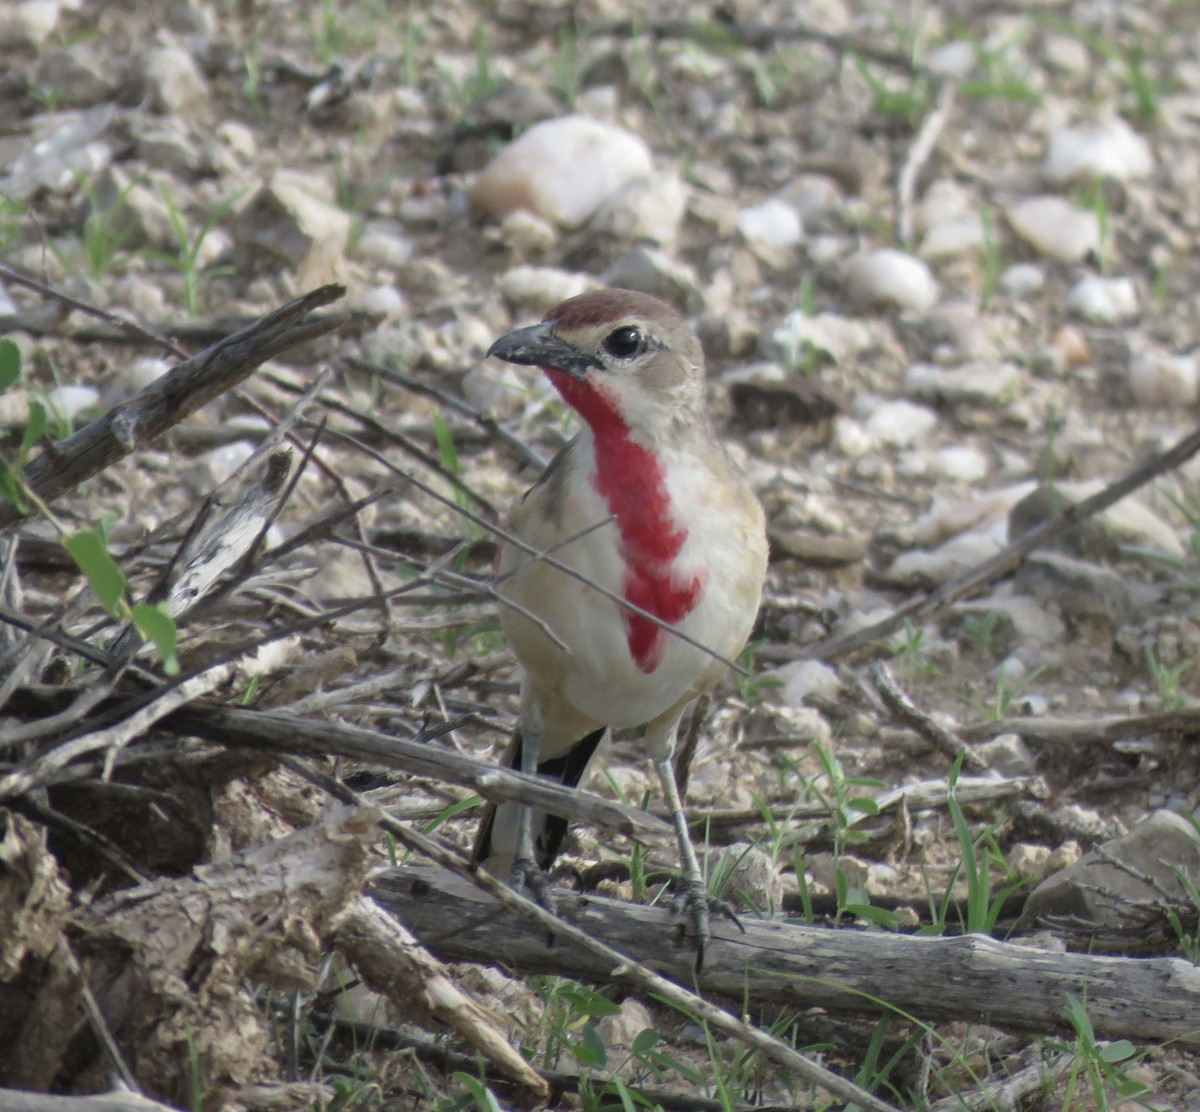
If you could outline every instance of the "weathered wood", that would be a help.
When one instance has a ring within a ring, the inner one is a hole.
[[[886,1005],[926,1021],[961,1020],[1033,1032],[1069,1031],[1065,1010],[1071,995],[1084,1001],[1098,1037],[1167,1040],[1200,1046],[1200,968],[1175,958],[1114,958],[1055,952],[1004,943],[979,935],[939,938],[917,937],[882,932],[806,927],[744,918],[745,934],[731,923],[715,920],[698,986],[706,995],[722,997],[744,1009],[772,1006],[877,1014]],[[520,974],[548,973],[609,983],[620,974],[589,954],[561,945],[549,945],[545,931],[503,913],[486,895],[466,881],[442,870],[408,867],[376,879],[372,895],[398,916],[427,948],[445,960],[498,963]],[[693,951],[679,940],[678,923],[669,910],[557,892],[559,916],[662,974],[685,984],[692,978]]]
[[[131,398],[63,440],[55,443],[24,468],[24,475],[31,488],[45,503],[53,500],[155,438],[247,377],[256,367],[290,349],[336,330],[345,318],[338,314],[312,319],[312,311],[341,297],[345,289],[331,284],[308,293],[179,364]],[[9,526],[26,516],[12,502],[0,503],[0,530]]]
[[[65,1096],[24,1092],[8,1089],[0,1089],[0,1112],[174,1112],[174,1108],[131,1092],[113,1092],[88,1096]]]
[[[591,793],[563,787],[543,777],[529,775],[461,755],[446,748],[392,737],[379,731],[279,713],[195,704],[165,718],[159,727],[188,733],[229,746],[312,756],[336,755],[390,767],[471,788],[492,802],[521,801],[548,812],[611,829],[632,837],[671,837],[671,827],[663,820],[635,807],[603,799]]]

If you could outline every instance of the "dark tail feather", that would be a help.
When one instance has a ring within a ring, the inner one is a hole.
[[[577,786],[605,731],[603,727],[580,739],[567,753],[539,764],[538,774],[558,781],[568,788]],[[547,870],[557,857],[568,830],[568,820],[558,815],[544,815],[541,831],[534,831],[535,853],[540,867]],[[483,813],[471,854],[471,863],[476,864],[490,857],[492,832],[496,814],[496,804],[489,804]],[[503,761],[508,767],[519,769],[522,755],[521,734],[515,731]]]

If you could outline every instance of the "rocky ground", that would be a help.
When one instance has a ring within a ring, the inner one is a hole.
[[[1041,943],[1197,956],[1196,763],[1191,718],[1200,635],[1200,468],[1190,456],[970,593],[841,652],[828,650],[995,556],[1012,540],[1149,461],[1193,430],[1200,393],[1195,239],[1200,227],[1200,11],[1192,1],[894,5],[868,0],[630,8],[620,4],[174,3],[138,6],[35,0],[0,6],[5,120],[0,142],[0,316],[22,372],[0,399],[4,459],[17,463],[23,439],[65,434],[154,381],[179,355],[37,290],[36,283],[174,340],[186,354],[322,282],[343,282],[354,318],[340,333],[280,360],[28,520],[5,550],[7,623],[0,688],[97,683],[66,646],[27,640],[13,614],[109,647],[114,629],[57,542],[106,520],[108,545],[138,601],[159,581],[204,500],[230,507],[257,477],[268,429],[292,412],[297,460],[327,422],[267,538],[268,549],[298,536],[322,514],[395,481],[391,494],[264,565],[204,611],[178,613],[183,670],[208,666],[256,635],[283,634],[212,697],[415,737],[431,723],[458,723],[444,741],[479,757],[503,750],[516,682],[483,581],[493,552],[487,528],[570,433],[573,419],[543,382],[483,358],[490,341],[574,293],[608,284],[643,289],[677,304],[704,339],[716,423],[768,509],[773,551],[763,611],[740,676],[722,686],[689,773],[689,807],[712,820],[712,844],[757,842],[755,899],[887,928],[960,929],[957,913],[936,922],[945,890],[965,901],[964,840],[947,793],[954,749],[972,746],[962,776],[999,781],[991,802],[963,804],[974,850],[996,895],[1050,879],[1019,928],[1054,927]],[[170,765],[119,771],[129,795],[0,792],[28,823],[7,838],[47,846],[65,917],[136,878],[175,876],[316,820],[322,797],[270,766],[172,750]],[[901,1107],[1200,1107],[1195,1031],[1170,1048],[1138,1039],[1085,1055],[1079,1017],[1033,1037],[962,1024],[882,1029],[899,1065],[865,1067],[871,1030],[801,1019],[797,1037]],[[525,1099],[498,1081],[493,1096],[428,1053],[359,1048],[344,1035],[282,1045],[283,992],[258,995],[253,1058],[206,1079],[207,1106],[265,1106],[270,1085],[284,1106],[489,1107]],[[555,1027],[563,986],[461,966],[454,976],[507,1019],[506,1035],[547,1067],[577,1066],[586,1026],[610,1046],[650,1025],[705,1079],[736,1054],[650,1001],[627,998],[618,1024]],[[391,780],[340,767],[404,819],[433,818],[470,793],[435,781]],[[20,1027],[0,1024],[10,1085],[95,1088],[106,1073],[78,1046],[35,1076],[12,1065]],[[17,701],[0,723],[6,774],[70,738],[72,724],[32,731]],[[652,781],[620,738],[584,786],[637,803]],[[185,1101],[188,1049],[179,1034],[173,1063],[125,1048],[150,1095]],[[821,1101],[777,1071],[749,1071],[731,1101]],[[570,847],[576,865],[631,861],[630,846],[583,828]],[[1058,1068],[1012,1106],[986,1086],[1030,1061]],[[0,965],[0,982],[38,992],[36,949]],[[1103,845],[1129,864],[1086,879],[1061,871]],[[885,790],[938,781],[917,806],[874,814]],[[649,1088],[696,1094],[696,1085],[668,1069]],[[98,829],[117,860],[46,810]],[[900,716],[877,660],[920,711]],[[600,1107],[577,1085],[553,1097],[560,1107]],[[457,815],[438,832],[465,846],[472,822]],[[301,416],[296,397],[329,370]],[[620,867],[605,890],[632,895]],[[420,590],[380,602],[415,576]],[[983,1104],[954,1100],[981,1085]]]

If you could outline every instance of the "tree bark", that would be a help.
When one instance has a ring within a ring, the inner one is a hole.
[[[927,1022],[959,1020],[1033,1032],[1070,1031],[1065,1009],[1071,996],[1084,1001],[1098,1037],[1167,1040],[1200,1046],[1200,969],[1181,959],[1104,957],[1057,952],[1000,942],[983,935],[931,938],[872,931],[810,927],[746,918],[744,934],[732,923],[715,920],[698,986],[702,993],[736,1003],[741,1009],[822,1007],[832,1011],[877,1013],[889,1007]],[[376,880],[373,897],[399,917],[428,949],[444,960],[497,963],[521,975],[548,973],[604,983],[619,979],[620,973],[587,954],[549,943],[544,931],[504,913],[490,898],[465,880],[438,869],[406,867]],[[557,891],[559,916],[682,985],[691,983],[694,952],[680,937],[679,923],[669,910]]]

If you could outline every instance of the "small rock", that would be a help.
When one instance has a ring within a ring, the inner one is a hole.
[[[688,187],[676,172],[669,170],[654,173],[630,182],[603,201],[590,222],[589,228],[624,241],[643,241],[672,247],[677,239],[680,225],[687,206]]]
[[[204,453],[195,460],[195,466],[186,470],[185,475],[193,489],[199,492],[206,492],[226,481],[254,452],[255,444],[242,440],[221,446]]]
[[[602,1016],[596,1023],[596,1030],[605,1046],[611,1052],[617,1052],[616,1058],[627,1056],[638,1036],[645,1030],[655,1028],[654,1019],[645,1005],[630,996],[622,1001],[619,1013]]]
[[[1089,365],[1092,361],[1092,353],[1086,338],[1078,328],[1072,325],[1064,325],[1056,331],[1051,340],[1051,348],[1062,360],[1067,367],[1080,367]]]
[[[217,140],[243,165],[251,163],[256,159],[258,151],[255,133],[251,128],[237,120],[226,120],[217,126],[214,133]]]
[[[1018,393],[1021,381],[1020,370],[1015,364],[1006,363],[995,365],[976,364],[950,369],[927,363],[917,363],[910,367],[905,377],[903,389],[910,396],[924,400],[952,405],[1000,405],[1013,399]]]
[[[117,116],[115,104],[102,104],[83,111],[48,115],[36,118],[29,124],[29,134],[20,151],[7,165],[7,173],[0,177],[0,194],[12,200],[25,200],[42,189],[63,193],[78,190],[79,180],[89,180],[109,166],[113,158],[113,146],[104,136]]]
[[[778,706],[775,710],[776,715],[797,743],[812,744],[823,744],[832,740],[832,729],[827,719],[818,709],[806,706],[802,707]]]
[[[879,402],[869,414],[865,423],[866,432],[875,442],[898,446],[910,446],[925,440],[937,425],[939,419],[933,410],[901,399]]]
[[[948,78],[963,78],[973,70],[977,62],[978,44],[963,40],[954,40],[941,45],[929,51],[925,58],[925,65],[929,72],[939,77]]]
[[[485,366],[477,364],[471,367],[463,378],[461,388],[464,396],[471,405],[485,415],[500,417],[511,417],[520,412],[530,400],[531,391],[537,391],[541,385],[541,378],[534,379],[533,386],[509,364],[505,364],[497,371],[491,364],[495,361],[487,361],[489,365]]]
[[[1125,323],[1136,318],[1139,312],[1137,288],[1131,277],[1107,278],[1087,275],[1070,290],[1067,300],[1067,309],[1092,323],[1101,324]]]
[[[1006,216],[1015,233],[1040,254],[1064,262],[1077,262],[1100,247],[1101,236],[1099,220],[1094,213],[1082,210],[1064,199],[1056,196],[1038,196],[1021,201],[1007,210]]]
[[[635,179],[649,176],[653,170],[651,151],[641,138],[615,125],[578,114],[538,123],[499,152],[480,174],[470,194],[472,203],[497,222],[514,210],[524,208],[556,224],[574,229],[587,221],[605,200]]]
[[[62,5],[58,0],[25,0],[25,2],[0,4],[0,48],[12,51],[38,47],[50,37],[57,27]]]
[[[1134,497],[1125,497],[1100,514],[1085,520],[1061,536],[1058,543],[1071,554],[1092,560],[1117,559],[1126,546],[1151,547],[1174,557],[1184,557],[1184,547],[1173,527]],[[1061,482],[1032,489],[1012,505],[1008,525],[1008,538],[1015,540],[1030,529],[1055,516],[1070,504],[1077,504],[1103,489],[1105,484],[1099,481]]]
[[[162,320],[166,314],[166,300],[161,281],[149,279],[146,275],[136,272],[121,276],[112,283],[110,291],[114,307],[125,307],[142,321]]]
[[[1008,595],[996,594],[986,599],[961,602],[954,607],[955,613],[980,620],[989,620],[988,615],[995,615],[992,632],[998,644],[1009,647],[1028,645],[1047,647],[1061,645],[1066,633],[1065,625],[1060,617],[1032,598],[1022,595]]]
[[[103,391],[101,402],[106,409],[110,409],[134,396],[143,389],[155,382],[164,374],[171,369],[172,364],[166,360],[158,357],[141,357],[123,365],[113,376]]]
[[[616,260],[602,277],[605,285],[647,293],[671,304],[686,315],[695,315],[704,309],[704,300],[695,274],[687,264],[673,259],[657,248],[640,247]]]
[[[936,586],[946,582],[996,555],[1002,549],[999,541],[989,533],[968,533],[955,537],[932,550],[915,550],[900,554],[883,573],[882,577],[885,581],[901,586]]]
[[[1134,397],[1140,405],[1147,407],[1174,407],[1194,405],[1200,398],[1200,360],[1195,352],[1183,355],[1175,355],[1155,349],[1136,354],[1131,360],[1129,370],[1129,386]]]
[[[148,166],[179,176],[196,173],[202,166],[202,153],[190,134],[176,119],[156,120],[153,125],[140,130],[136,144],[137,157]]]
[[[792,206],[779,199],[771,199],[761,204],[740,209],[737,219],[737,229],[747,241],[773,247],[784,248],[794,246],[802,241],[804,233],[801,217]]]
[[[828,707],[836,702],[841,691],[841,682],[836,672],[826,664],[815,660],[797,661],[776,670],[771,674],[783,683],[777,697],[787,706],[797,707],[811,703],[820,707]]]
[[[999,287],[1012,297],[1019,299],[1026,299],[1041,291],[1045,283],[1045,276],[1041,267],[1033,263],[1017,263],[1006,268],[999,277]]]
[[[806,566],[822,566],[835,567],[860,563],[866,559],[869,541],[866,536],[842,533],[830,534],[798,529],[785,529],[772,526],[769,533],[772,552],[776,555],[792,557],[803,561]]]
[[[145,91],[155,109],[167,116],[179,116],[192,120],[200,120],[207,116],[213,103],[211,91],[192,55],[185,50],[175,47],[163,47],[146,52],[140,59],[140,77]]]
[[[1116,626],[1125,625],[1134,615],[1135,605],[1131,584],[1111,570],[1092,563],[1054,552],[1032,552],[1017,571],[1014,581],[1016,588],[1047,605],[1055,605],[1066,618],[1106,618]]]
[[[730,398],[739,423],[746,427],[755,429],[793,426],[827,428],[830,420],[845,408],[845,401],[837,391],[812,378],[785,377],[781,368],[774,364],[755,364],[752,375],[740,375],[730,383]]]
[[[518,256],[525,257],[541,255],[549,251],[557,242],[559,235],[558,231],[552,223],[525,209],[517,209],[506,216],[500,223],[499,234],[503,242],[509,246]]]
[[[1042,169],[1044,179],[1052,185],[1085,184],[1099,178],[1111,178],[1117,181],[1144,179],[1152,173],[1155,164],[1149,145],[1121,118],[1115,117],[1101,123],[1066,128],[1056,132],[1051,136]]]
[[[1071,77],[1081,77],[1091,73],[1093,65],[1092,56],[1086,43],[1074,35],[1062,34],[1046,34],[1043,39],[1042,54],[1046,67]]]
[[[983,226],[978,217],[968,216],[944,221],[931,226],[923,236],[918,249],[921,258],[934,262],[980,253],[984,250],[986,239]]]
[[[990,467],[988,456],[983,450],[971,445],[953,445],[938,449],[930,458],[930,471],[935,475],[967,483],[979,481],[988,474]]]
[[[1015,733],[1006,733],[974,746],[976,754],[983,759],[992,771],[1008,777],[1027,777],[1035,775],[1037,770],[1037,759],[1020,736]]]
[[[570,272],[550,267],[538,267],[523,265],[508,270],[499,280],[499,290],[513,311],[527,312],[540,316],[561,302],[595,287],[596,283],[588,275]]]
[[[116,95],[118,86],[107,63],[90,44],[78,43],[67,49],[50,53],[38,69],[37,84],[46,89],[53,89],[64,105],[78,107],[94,105],[111,99]]]
[[[292,171],[280,170],[254,196],[234,221],[233,228],[239,251],[249,267],[261,269],[277,266],[280,262],[296,271],[298,280],[304,285],[317,284],[334,276],[343,257],[351,227],[349,214],[322,198],[320,181]]]
[[[781,905],[783,894],[783,882],[779,865],[763,850],[747,842],[736,842],[720,850],[714,863],[718,875],[730,875],[725,889],[728,898],[735,899],[741,897],[756,910],[775,910]]]
[[[54,388],[46,395],[46,399],[53,414],[70,423],[88,411],[98,409],[100,402],[100,392],[91,386],[73,386],[67,385]]]
[[[828,313],[822,313],[811,316],[800,309],[788,315],[781,324],[768,334],[768,340],[763,346],[768,357],[780,359],[786,366],[795,367],[805,365],[812,350],[837,365],[842,365],[869,348],[872,342],[871,330],[864,322]]]
[[[796,212],[803,226],[821,222],[839,211],[843,202],[842,192],[833,178],[820,174],[801,174],[780,193],[779,198]]]
[[[937,284],[927,265],[919,259],[893,248],[879,248],[859,255],[849,261],[845,269],[845,283],[851,300],[864,307],[880,305],[923,312],[935,305],[938,294]]]
[[[379,285],[355,294],[348,304],[351,309],[384,318],[399,316],[408,306],[403,294],[393,286]]]
[[[414,249],[412,240],[396,225],[389,222],[380,221],[367,224],[357,240],[354,253],[356,257],[393,269],[403,268],[410,261]]]
[[[1192,825],[1184,817],[1169,811],[1156,811],[1125,834],[1103,844],[1039,885],[1028,899],[1024,914],[1027,919],[1051,923],[1068,921],[1089,923],[1106,930],[1141,929],[1157,914],[1151,909],[1167,900],[1188,907],[1188,891],[1180,877],[1180,873],[1191,886],[1200,886],[1200,842]]]
[[[87,196],[87,218],[106,221],[125,250],[149,247],[158,250],[169,250],[177,244],[169,208],[159,190],[148,180],[134,179],[122,166],[111,166],[96,178]],[[163,180],[161,184],[170,189],[177,188]],[[179,196],[174,194],[175,204],[180,204]]]

